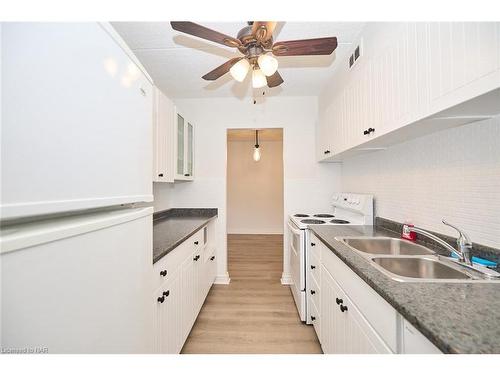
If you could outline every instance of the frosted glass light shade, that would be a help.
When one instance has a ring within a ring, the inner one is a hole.
[[[268,76],[272,76],[277,70],[278,66],[278,61],[272,56],[265,54],[258,57],[258,64],[264,75]]]
[[[261,156],[260,152],[260,148],[256,148],[258,147],[254,148],[253,157],[254,161],[258,162],[260,160]]]
[[[250,67],[250,65],[247,59],[242,59],[239,61],[230,68],[230,73],[235,80],[239,82],[242,82],[245,78],[247,74]]]
[[[252,73],[252,84],[253,88],[260,88],[264,87],[267,83],[266,77],[260,69],[254,69]]]

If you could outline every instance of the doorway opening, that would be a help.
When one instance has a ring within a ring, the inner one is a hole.
[[[227,129],[227,229],[228,271],[232,281],[238,281],[264,279],[270,282],[280,283],[280,278],[282,274],[283,256],[284,205],[283,200],[283,128],[267,128],[265,129]]]

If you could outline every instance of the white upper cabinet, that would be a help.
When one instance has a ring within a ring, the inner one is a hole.
[[[151,180],[152,162],[152,84],[132,56],[125,52],[124,44],[104,26],[96,23],[3,23],[1,45],[2,67],[2,133],[1,142],[2,198],[1,205],[2,219],[68,211],[153,200]]]
[[[336,161],[353,154],[383,147],[445,128],[472,122],[500,114],[500,23],[488,22],[449,23],[370,23],[360,37],[361,56],[352,67],[348,67],[347,61],[341,61],[331,88],[327,87],[320,100],[317,157],[320,161]]]
[[[154,109],[153,119],[154,129],[154,154],[153,181],[158,182],[191,181],[194,177],[194,126],[190,120],[182,113],[180,113],[174,103],[158,89],[155,87]]]
[[[176,157],[175,166],[176,171],[175,176],[175,180],[185,180],[189,181],[194,179],[194,126],[192,123],[184,114],[177,112],[176,116],[175,135],[176,133],[175,148],[175,153]]]
[[[176,119],[176,113],[174,103],[159,90],[155,87],[153,120],[154,128],[154,158],[153,181],[158,182],[174,182],[175,175],[174,152],[174,135]]]

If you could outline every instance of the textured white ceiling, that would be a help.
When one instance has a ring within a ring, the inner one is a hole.
[[[238,51],[215,43],[177,32],[171,28],[169,22],[113,22],[113,26],[133,51],[161,90],[171,98],[235,97],[242,98],[262,94],[262,89],[252,90],[249,76],[241,83],[234,81],[228,73],[214,82],[202,80],[201,76],[233,57],[241,55]],[[342,63],[347,64],[347,54],[351,52],[351,45],[356,39],[364,24],[351,22],[280,22],[275,30],[274,41],[302,39],[331,36],[337,36],[339,46],[331,56],[308,56],[278,57],[280,73],[285,81],[282,85],[274,89],[265,88],[266,95],[295,96],[318,96],[327,80],[331,77],[334,67]],[[240,29],[247,25],[243,22],[201,23],[205,26],[235,37]]]

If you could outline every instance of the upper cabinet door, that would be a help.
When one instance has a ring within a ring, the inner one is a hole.
[[[187,143],[186,150],[187,155],[186,162],[186,174],[185,172],[186,177],[194,176],[193,175],[194,153],[194,128],[192,124],[188,122],[187,125],[187,135],[186,139]]]
[[[151,179],[152,163],[152,85],[140,68],[118,43],[116,38],[97,23],[3,23],[1,45],[2,67],[2,91],[1,184],[2,198],[1,205],[2,219],[61,212],[153,200]]]
[[[194,170],[194,126],[181,114],[177,112],[176,137],[176,169],[175,180],[193,180]]]
[[[179,114],[177,114],[177,153],[176,158],[177,177],[184,176],[185,166],[185,122],[183,117]]]
[[[158,89],[155,88],[154,109],[153,121],[154,127],[154,160],[153,181],[158,182],[173,182],[175,177],[174,146],[174,132],[176,117],[175,108],[173,102]]]

